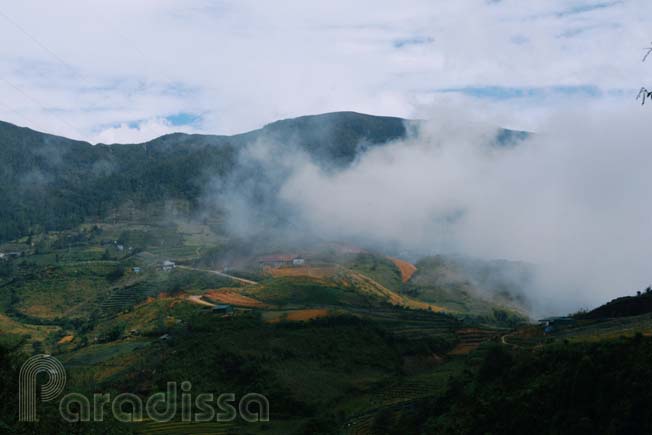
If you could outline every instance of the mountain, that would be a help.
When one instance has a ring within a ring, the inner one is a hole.
[[[72,140],[0,122],[0,202],[4,205],[0,210],[0,241],[10,240],[34,232],[69,228],[81,223],[90,217],[102,217],[128,200],[144,206],[158,201],[181,199],[189,202],[191,209],[196,207],[211,180],[229,175],[238,169],[238,154],[249,145],[262,140],[283,145],[284,152],[291,153],[297,148],[302,149],[323,167],[336,169],[346,166],[367,149],[407,137],[410,124],[418,125],[418,121],[408,121],[400,118],[375,116],[349,112],[337,112],[277,121],[257,130],[230,136],[173,133],[141,144],[93,145],[87,142]],[[508,144],[518,140],[526,133],[501,130],[496,139],[497,144]],[[244,177],[261,175],[253,170]]]

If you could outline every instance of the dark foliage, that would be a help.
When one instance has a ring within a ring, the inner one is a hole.
[[[510,350],[506,347],[497,345],[488,351],[478,368],[450,381],[447,394],[440,399],[421,402],[418,411],[403,421],[402,430],[391,433],[405,433],[406,428],[411,427],[410,433],[449,434],[646,434],[652,433],[652,416],[648,408],[652,395],[648,382],[652,373],[652,340],[640,336],[597,344],[555,345],[538,352]]]
[[[615,299],[587,313],[579,313],[576,317],[584,319],[597,319],[615,317],[622,317],[640,315],[648,313],[652,313],[652,288],[648,287],[644,292],[638,292],[636,296],[626,296]]]

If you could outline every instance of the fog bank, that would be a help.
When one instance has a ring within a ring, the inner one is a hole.
[[[266,173],[265,195],[255,195],[258,189],[230,183],[227,201],[235,206],[229,211],[231,227],[249,231],[262,225],[256,216],[275,216],[293,231],[314,234],[326,239],[362,241],[416,254],[457,254],[480,258],[517,260],[537,264],[537,282],[527,292],[534,306],[535,315],[566,312],[603,303],[610,298],[641,289],[651,283],[648,250],[652,243],[652,230],[650,226],[652,186],[647,177],[652,159],[652,141],[648,138],[649,112],[632,105],[632,109],[613,111],[560,112],[546,121],[540,130],[515,146],[489,146],[499,129],[449,110],[433,112],[408,139],[368,150],[349,167],[338,171],[327,170],[290,145],[260,142],[241,154],[242,164],[257,173]]]

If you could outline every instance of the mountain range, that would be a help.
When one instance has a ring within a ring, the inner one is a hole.
[[[368,149],[405,138],[417,131],[422,121],[414,121],[393,117],[375,116],[351,112],[337,112],[283,120],[271,123],[258,130],[230,136],[173,133],[139,144],[93,144],[43,133],[0,121],[0,202],[4,205],[0,210],[0,241],[6,241],[31,233],[70,228],[92,217],[99,219],[128,200],[144,205],[164,200],[179,199],[188,201],[191,209],[196,208],[210,181],[216,177],[224,177],[238,171],[238,158],[243,149],[252,144],[263,142],[279,144],[287,154],[301,149],[322,167],[336,170],[347,166]],[[515,143],[528,133],[500,129],[494,144],[501,145]],[[239,174],[244,178],[262,175],[253,172]]]

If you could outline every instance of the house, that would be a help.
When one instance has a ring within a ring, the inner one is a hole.
[[[167,260],[166,260],[162,263],[161,267],[163,271],[170,271],[174,269],[175,269],[176,265],[173,261]]]
[[[5,260],[7,260],[11,258],[17,258],[22,256],[22,252],[14,251],[12,252],[10,252],[0,253],[0,259]]]
[[[541,319],[538,321],[540,325],[544,326],[544,333],[548,334],[556,331],[561,328],[570,326],[574,325],[576,321],[571,317],[549,317],[547,318]]]
[[[296,266],[305,264],[305,260],[303,257],[293,254],[289,255],[273,255],[261,257],[257,260],[261,268],[268,267],[276,268],[290,266]]]
[[[234,308],[230,305],[214,305],[211,309],[212,313],[225,314],[232,313]]]

